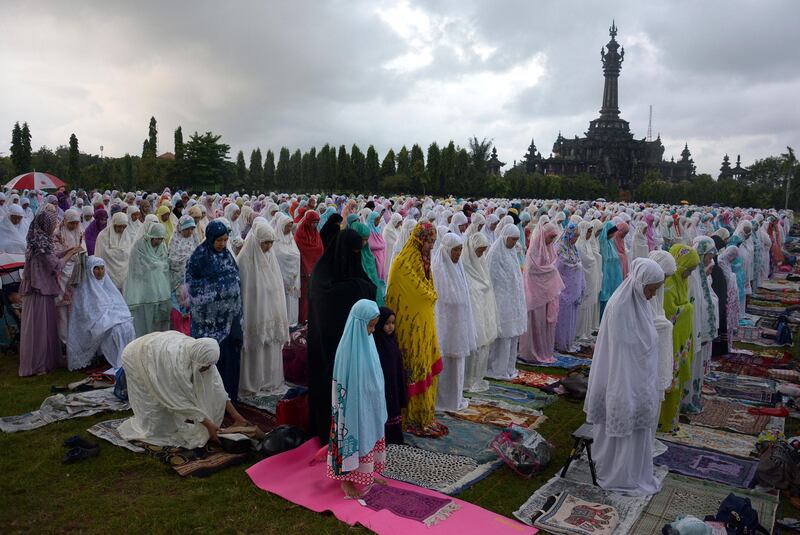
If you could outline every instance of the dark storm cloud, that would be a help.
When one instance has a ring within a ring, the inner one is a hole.
[[[139,152],[150,114],[160,121],[160,150],[171,149],[171,131],[180,123],[186,132],[214,130],[237,150],[321,147],[322,143],[374,145],[381,153],[404,144],[455,141],[463,146],[470,135],[493,138],[504,162],[521,158],[532,136],[547,154],[559,130],[566,136],[581,135],[599,108],[603,89],[599,50],[608,40],[608,26],[615,17],[626,54],[620,81],[620,107],[637,138],[646,135],[649,104],[654,106],[654,134],[660,131],[669,155],[677,155],[687,141],[701,171],[716,172],[723,153],[742,154],[745,163],[798,145],[800,138],[800,60],[797,55],[800,39],[793,26],[800,13],[800,4],[791,0],[763,2],[678,2],[481,1],[365,2],[56,2],[16,3],[6,6],[0,24],[0,57],[2,61],[0,126],[27,119],[33,128],[35,146],[62,144],[75,131],[84,150],[97,152],[102,143],[110,155]]]

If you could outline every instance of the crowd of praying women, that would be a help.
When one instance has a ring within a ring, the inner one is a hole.
[[[557,352],[575,352],[583,345],[595,345],[584,412],[593,428],[598,479],[603,488],[633,494],[652,494],[659,486],[652,473],[656,431],[678,432],[680,414],[702,411],[702,381],[712,356],[729,352],[749,296],[774,272],[793,262],[784,247],[794,217],[789,211],[577,201],[302,195],[191,194],[166,190],[162,193],[9,191],[0,195],[0,252],[24,258],[24,269],[2,271],[3,301],[7,314],[20,325],[20,376],[45,374],[60,366],[81,370],[104,357],[112,374],[124,369],[134,416],[119,429],[122,437],[191,448],[216,438],[225,412],[243,423],[236,409],[238,397],[256,393],[280,395],[287,391],[281,352],[292,330],[307,323],[310,432],[326,446],[329,477],[342,481],[344,492],[354,497],[382,471],[387,443],[402,443],[404,432],[435,438],[449,433],[436,412],[464,410],[470,402],[464,393],[489,389],[487,379],[510,380],[517,376],[517,362],[549,365]]]

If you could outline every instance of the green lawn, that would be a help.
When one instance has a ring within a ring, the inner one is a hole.
[[[255,488],[244,471],[248,465],[227,469],[206,479],[182,479],[168,467],[153,459],[101,442],[100,457],[70,465],[60,463],[65,451],[61,444],[63,440],[86,429],[95,423],[114,417],[120,417],[123,413],[105,413],[91,417],[58,422],[37,430],[10,434],[0,433],[1,477],[0,533],[232,533],[299,534],[369,533],[361,528],[351,528],[329,515],[316,514]],[[555,455],[547,472],[528,481],[504,467],[458,496],[508,517],[542,484],[562,466],[571,447],[570,433],[583,422],[582,404],[561,399],[543,411],[550,418],[538,430],[556,446]],[[23,378],[17,377],[17,356],[0,352],[0,416],[12,415],[36,409],[49,393],[50,386],[78,379],[84,375],[60,370],[43,377]]]
[[[124,413],[106,413],[90,417],[58,422],[37,430],[12,434],[0,433],[0,497],[0,533],[149,533],[222,533],[311,534],[368,533],[366,529],[349,527],[329,515],[316,514],[258,489],[251,483],[244,471],[256,458],[246,465],[227,469],[206,479],[180,478],[168,467],[151,458],[130,452],[101,441],[100,457],[70,465],[60,463],[65,451],[61,444],[64,439],[79,433],[98,422],[120,416]],[[543,411],[549,418],[538,430],[556,447],[553,459],[545,473],[531,479],[522,478],[504,466],[458,496],[463,499],[509,517],[533,492],[563,466],[572,445],[570,435],[584,420],[582,404],[561,398]],[[18,356],[0,352],[0,416],[13,415],[36,409],[49,393],[50,386],[80,379],[84,374],[59,370],[43,377],[21,378],[17,376]],[[800,511],[793,509],[786,500],[782,500],[776,517],[800,517]],[[787,419],[787,436],[800,435],[800,422]],[[545,373],[563,374],[565,370],[540,368]]]

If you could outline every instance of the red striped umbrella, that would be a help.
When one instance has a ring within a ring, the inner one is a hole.
[[[15,177],[8,182],[4,187],[11,189],[56,189],[65,185],[63,181],[51,174],[32,171]]]

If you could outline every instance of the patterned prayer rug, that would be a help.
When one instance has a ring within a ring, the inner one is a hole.
[[[546,418],[540,411],[529,410],[501,402],[485,402],[474,399],[467,408],[457,412],[448,413],[457,418],[466,420],[481,424],[486,424],[504,428],[515,425],[529,429],[534,429],[544,422]]]
[[[689,418],[692,424],[728,430],[749,435],[757,435],[765,429],[771,417],[760,415],[752,415],[748,413],[748,406],[728,401],[705,399],[703,403],[703,412],[696,415],[690,415]]]
[[[760,523],[771,533],[775,518],[775,513],[778,503],[778,497],[749,490],[737,489],[716,483],[670,474],[663,483],[661,492],[653,497],[630,532],[639,535],[661,535],[663,525],[673,522],[679,514],[694,516],[701,519],[708,515],[715,515],[721,502],[731,493],[750,499],[753,508],[757,511]]]
[[[704,386],[712,388],[717,396],[748,401],[758,403],[773,405],[780,397],[777,391],[777,385],[774,380],[766,378],[741,376],[723,372],[712,372],[706,375]]]
[[[208,443],[203,447],[190,450],[177,447],[153,445],[134,440],[134,444],[144,449],[146,454],[157,459],[163,463],[169,465],[179,475],[183,477],[206,477],[226,468],[244,463],[248,458],[250,454],[233,454],[225,452],[219,445]]]
[[[598,504],[611,506],[616,510],[619,516],[619,523],[611,535],[625,535],[639,533],[631,529],[650,500],[651,496],[632,497],[608,491],[592,484],[590,474],[588,462],[582,458],[572,463],[566,477],[562,478],[557,474],[535,492],[518,510],[513,513],[516,518],[529,525],[534,525],[530,522],[532,515],[541,510],[548,498],[563,493],[567,493],[579,499]],[[660,482],[667,474],[667,470],[662,467],[655,467],[655,476]]]
[[[716,482],[740,488],[750,488],[755,477],[758,461],[754,459],[747,459],[733,456],[713,451],[675,443],[664,442],[668,447],[666,452],[654,458],[654,464],[667,467],[671,472]]]
[[[263,432],[268,433],[278,426],[274,413],[270,413],[265,410],[258,409],[250,406],[249,405],[239,404],[237,410],[245,419],[259,427]],[[226,416],[226,419],[222,426],[227,428],[229,417]]]
[[[449,431],[447,435],[436,438],[416,436],[408,433],[404,434],[406,444],[425,450],[469,457],[476,460],[480,464],[496,461],[498,457],[496,453],[489,445],[499,431],[495,426],[484,425],[452,417],[444,413],[437,413],[436,417],[438,421],[446,426]]]
[[[457,494],[489,474],[502,464],[498,459],[488,463],[480,464],[470,457],[433,452],[406,445],[400,445],[388,444],[386,455],[386,464],[382,475],[388,478],[409,483],[446,494]]]
[[[552,385],[560,381],[563,377],[525,370],[518,370],[518,376],[511,381],[513,383],[527,385],[527,386],[539,388]]]
[[[520,361],[521,364],[538,367],[555,367],[569,369],[580,365],[591,366],[591,359],[581,358],[575,356],[562,354],[558,353],[554,353],[555,362],[549,363],[532,363]],[[538,386],[533,384],[529,386]]]
[[[284,395],[273,395],[251,394],[244,396],[238,398],[238,403],[248,405],[275,414],[278,401],[284,397]]]
[[[538,389],[522,385],[505,382],[489,381],[489,389],[482,392],[465,392],[465,395],[471,399],[487,401],[499,401],[529,409],[543,409],[556,401],[559,397],[544,392]]]
[[[615,530],[619,522],[619,516],[616,510],[609,505],[597,504],[583,500],[565,492],[558,497],[553,505],[541,516],[534,523],[535,527],[540,528],[549,533],[572,535],[611,535]]]
[[[454,512],[461,508],[454,500],[424,494],[407,489],[382,485],[375,485],[361,498],[366,506],[375,511],[386,509],[399,516],[418,521],[430,527],[446,520]]]
[[[664,441],[702,448],[712,449],[727,454],[747,458],[755,449],[755,437],[697,425],[681,424],[678,433],[657,433],[657,438]]]
[[[122,438],[117,431],[118,426],[127,419],[122,419],[104,421],[90,428],[86,431],[111,443],[138,453],[144,453],[172,467],[177,474],[184,477],[206,477],[225,468],[244,463],[248,458],[250,454],[232,454],[224,452],[220,446],[210,443],[203,447],[190,450],[178,447],[158,446],[138,441],[129,442]]]

